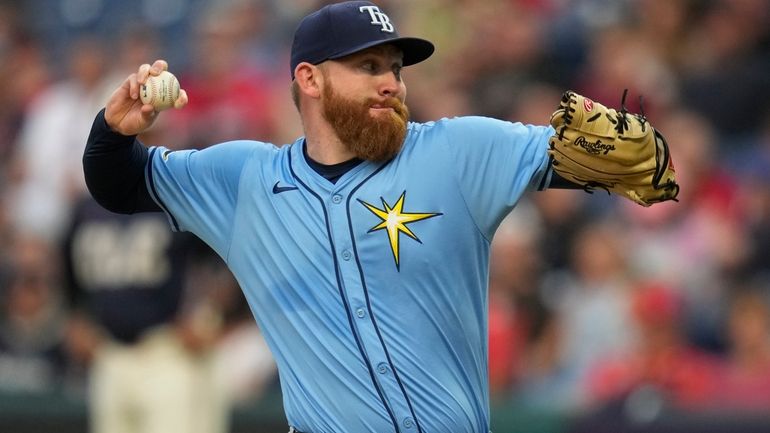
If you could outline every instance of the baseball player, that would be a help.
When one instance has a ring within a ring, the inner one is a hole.
[[[566,144],[583,151],[607,150],[608,140],[592,129],[577,141],[574,134],[586,123],[573,106],[579,95],[566,94],[555,126],[532,126],[480,117],[464,117],[420,124],[409,122],[401,69],[427,59],[435,48],[427,40],[399,36],[389,15],[370,2],[355,1],[329,5],[303,18],[295,33],[290,64],[293,95],[306,135],[285,146],[245,140],[219,144],[200,151],[171,151],[163,147],[144,147],[135,136],[150,127],[159,113],[138,100],[139,85],[168,67],[163,60],[143,65],[116,90],[95,120],[83,158],[89,190],[104,207],[122,213],[163,210],[174,230],[193,232],[220,254],[237,278],[277,362],[290,431],[312,433],[349,432],[489,432],[487,362],[487,283],[490,242],[499,223],[527,190],[545,189],[558,177],[551,168],[552,154]],[[602,116],[597,123],[641,123],[642,119],[584,102]],[[590,178],[578,185],[616,191],[620,186]],[[642,199],[643,204],[675,197],[670,184],[666,193]],[[188,99],[183,90],[174,106],[182,108]]]
[[[204,263],[190,252],[205,248],[192,234],[168,232],[164,216],[157,213],[146,213],[139,216],[120,215],[106,211],[89,197],[78,198],[63,245],[65,278],[75,313],[69,325],[68,349],[89,365],[89,423],[91,433],[156,433],[174,431],[193,433],[221,433],[227,431],[228,409],[215,374],[213,359],[213,333],[194,323],[194,305],[202,303],[184,285],[188,268]]]

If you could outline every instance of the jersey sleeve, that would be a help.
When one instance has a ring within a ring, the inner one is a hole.
[[[446,135],[441,141],[451,147],[444,153],[450,159],[446,162],[453,170],[468,207],[479,227],[487,236],[491,236],[503,217],[511,210],[526,191],[545,189],[550,181],[551,172],[548,151],[548,139],[555,132],[551,126],[527,125],[482,117],[464,117],[442,120],[439,133]]]
[[[243,141],[236,141],[216,145],[202,150],[185,150],[173,151],[163,147],[151,147],[145,175],[148,189],[152,197],[168,216],[172,228],[176,231],[188,231],[194,233],[218,252],[221,256],[225,258],[231,239],[231,230],[237,205],[239,186],[241,174],[255,143]]]

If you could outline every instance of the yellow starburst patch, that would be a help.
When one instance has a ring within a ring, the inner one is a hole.
[[[401,232],[405,234],[416,241],[422,243],[418,237],[406,226],[408,224],[441,215],[443,213],[412,213],[403,211],[405,200],[405,190],[396,202],[392,207],[386,202],[384,198],[381,198],[383,209],[378,208],[359,199],[358,201],[372,213],[382,220],[367,232],[370,233],[381,230],[386,230],[391,249],[397,269],[400,270],[399,241]]]

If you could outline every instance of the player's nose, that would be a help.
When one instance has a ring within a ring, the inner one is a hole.
[[[402,81],[394,74],[382,74],[379,83],[379,92],[380,96],[396,97],[400,97],[405,91],[405,87]]]

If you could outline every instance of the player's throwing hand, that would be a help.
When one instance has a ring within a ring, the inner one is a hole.
[[[106,104],[105,119],[110,128],[116,132],[127,136],[140,134],[147,129],[154,123],[157,113],[154,107],[149,104],[143,104],[139,95],[141,86],[151,75],[156,76],[168,69],[168,63],[164,60],[156,60],[152,65],[148,64],[141,65],[136,73],[133,73],[126,78],[119,88],[115,90]],[[174,103],[174,108],[182,108],[189,102],[185,90],[180,90],[178,99]]]

